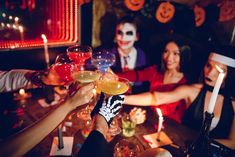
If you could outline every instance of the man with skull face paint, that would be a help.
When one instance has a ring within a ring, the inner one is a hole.
[[[129,16],[125,16],[118,21],[116,25],[116,31],[115,36],[116,46],[111,49],[111,52],[115,54],[116,56],[116,63],[110,68],[115,72],[122,72],[141,68],[145,66],[146,66],[146,58],[145,54],[142,49],[136,46],[135,45],[139,38],[138,28],[137,27],[137,23],[135,19]],[[133,87],[132,89],[137,92],[139,92],[140,88],[143,87],[140,82],[135,82]]]

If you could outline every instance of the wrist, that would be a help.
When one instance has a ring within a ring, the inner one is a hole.
[[[65,112],[68,113],[72,112],[74,109],[73,105],[71,105],[69,101],[65,100],[64,99],[64,103],[60,104],[62,105]]]
[[[105,119],[102,115],[96,114],[94,118],[94,122],[95,126],[94,124],[94,129],[98,131],[104,135],[105,136],[106,136],[108,129],[108,125]]]
[[[46,83],[44,82],[45,72],[41,71],[37,71],[32,73],[31,74],[29,77],[29,81],[30,79],[31,83],[39,87],[46,86]]]

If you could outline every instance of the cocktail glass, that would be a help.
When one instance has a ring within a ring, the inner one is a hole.
[[[105,50],[100,50],[102,51],[97,51],[92,54],[91,62],[102,74],[106,74],[105,73],[109,67],[113,65],[115,62],[115,54],[114,54],[110,52]]]
[[[106,96],[114,95],[118,95],[123,94],[128,91],[129,87],[129,80],[125,79],[126,78],[116,77],[115,79],[111,79],[103,77],[101,78],[97,81],[97,89],[102,92],[106,94]]]
[[[141,151],[139,145],[130,141],[126,139],[123,139],[121,140],[115,145],[114,150],[114,157],[136,157],[140,155]]]
[[[84,45],[75,45],[73,46],[72,46],[68,48],[67,49],[67,55],[71,61],[72,61],[78,66],[80,70],[84,70],[84,66],[87,59],[91,58],[92,54],[92,48],[90,46]]]

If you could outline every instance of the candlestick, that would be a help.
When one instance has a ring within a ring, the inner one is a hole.
[[[61,125],[59,126],[57,132],[58,130],[58,148],[59,150],[64,148],[64,145],[62,131],[62,126]]]
[[[209,113],[213,113],[215,105],[219,90],[223,81],[223,79],[225,75],[223,71],[220,67],[216,65],[217,70],[220,72],[220,73],[215,84],[213,91],[211,95],[211,96],[208,106],[208,111]]]
[[[157,137],[157,141],[160,141],[160,134],[162,127],[163,122],[163,118],[161,110],[158,108],[156,110],[158,114],[159,117],[158,122],[158,128],[157,133],[158,133]]]
[[[47,68],[49,68],[49,57],[48,48],[47,39],[45,34],[42,34],[41,36],[43,40],[44,46],[44,52],[45,60]]]

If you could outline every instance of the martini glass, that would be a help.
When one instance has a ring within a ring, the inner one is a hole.
[[[84,66],[87,59],[91,58],[92,52],[92,48],[90,46],[84,45],[75,45],[73,46],[72,46],[68,48],[67,49],[67,55],[71,61],[72,61],[78,66],[80,70],[84,70]]]
[[[125,93],[129,88],[129,82],[127,79],[123,78],[119,78],[113,75],[113,77],[106,77],[105,74],[110,67],[115,63],[115,56],[114,54],[110,52],[105,50],[101,50],[101,51],[94,52],[92,55],[91,62],[101,73],[102,75],[96,83],[97,87],[97,91],[103,92],[107,98],[108,97],[113,95],[117,95]],[[121,128],[120,128],[118,123],[118,119],[115,117],[112,122],[108,131],[108,135],[109,139],[112,139],[112,137],[120,133],[121,132]]]
[[[76,67],[76,71],[73,72],[72,76],[74,80],[74,81],[78,82],[80,86],[84,86],[83,85],[94,81],[98,79],[100,75],[99,73],[91,71],[86,71],[85,68],[85,62],[90,58],[91,58],[92,53],[92,49],[90,46],[86,45],[75,45],[68,48],[67,49],[67,55],[69,59],[70,60],[74,63]],[[89,105],[86,106],[86,107],[82,109],[77,112],[77,117],[82,120],[86,121],[91,119],[90,116],[91,111],[93,108],[93,106]]]
[[[101,50],[101,51],[94,52],[92,55],[91,62],[102,74],[106,74],[105,73],[111,65],[112,66],[115,62],[115,54],[114,54],[110,52],[105,50]]]

